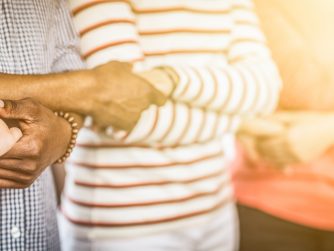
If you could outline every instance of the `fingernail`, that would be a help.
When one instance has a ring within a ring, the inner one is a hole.
[[[5,104],[3,100],[0,100],[0,108],[4,108],[5,106]]]

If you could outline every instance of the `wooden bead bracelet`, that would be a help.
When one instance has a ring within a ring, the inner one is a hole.
[[[71,128],[71,139],[67,149],[64,155],[55,162],[58,164],[64,163],[67,158],[69,157],[73,150],[75,146],[79,130],[78,125],[78,124],[75,120],[75,118],[68,113],[65,113],[61,111],[53,113],[58,117],[60,117],[64,119],[70,124]]]

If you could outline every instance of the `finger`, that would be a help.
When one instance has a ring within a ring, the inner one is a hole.
[[[272,155],[268,155],[264,158],[268,161],[275,164],[275,166],[280,167],[285,167],[292,164],[296,163],[296,159],[287,152],[274,151]]]
[[[29,136],[23,136],[10,150],[1,157],[1,159],[34,159],[37,157],[35,153],[33,153],[34,149],[34,147]]]
[[[0,177],[0,189],[21,189],[26,188],[26,186],[17,182],[11,180],[1,179]]]
[[[128,62],[121,61],[120,63],[128,70],[132,71],[133,67],[133,64]]]
[[[10,170],[3,168],[0,164],[0,179],[4,179],[9,180],[25,185],[29,185],[32,183],[33,179],[31,175],[25,174],[20,172],[16,172],[12,170]]]
[[[150,95],[152,104],[154,104],[160,106],[164,105],[166,103],[167,99],[167,97],[161,92],[154,88],[155,87],[150,86],[151,90],[151,94]]]
[[[271,163],[273,163],[279,167],[282,167],[286,165],[294,163],[297,161],[291,153],[287,144],[284,139],[279,138],[275,138],[277,139],[263,140],[258,142],[257,147],[263,158],[267,161]]]
[[[256,142],[255,138],[251,137],[243,136],[245,137],[239,137],[238,140],[241,144],[242,145],[247,156],[251,161],[255,162],[259,160],[260,158],[259,154],[256,147]]]
[[[0,116],[1,118],[10,119],[25,120],[29,120],[30,118],[31,110],[31,106],[29,105],[28,107],[27,102],[27,100],[15,100],[17,101],[11,100],[2,100],[3,104],[4,102],[4,107],[0,109]]]
[[[134,65],[128,62],[116,61],[110,61],[112,62],[108,62],[100,66],[99,66],[95,68],[106,67],[113,67],[113,69],[116,65],[117,69],[118,69],[118,68],[129,71],[132,71],[133,66]]]
[[[110,63],[114,64],[118,64],[124,69],[128,70],[132,70],[133,66],[133,64],[125,61],[113,61]]]
[[[174,86],[174,82],[172,81],[170,76],[164,71],[160,69],[155,69],[151,70],[137,73],[141,78],[143,78],[151,84],[154,88],[162,93],[167,97],[169,97],[173,92]]]
[[[29,160],[15,159],[5,159],[1,158],[0,161],[0,168],[12,171],[16,173],[29,174],[33,174],[33,172],[32,168],[28,168],[28,166],[30,162]]]

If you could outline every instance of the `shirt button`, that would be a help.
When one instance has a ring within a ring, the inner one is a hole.
[[[21,233],[18,227],[17,226],[13,226],[11,230],[11,236],[15,239],[19,238],[21,235]]]

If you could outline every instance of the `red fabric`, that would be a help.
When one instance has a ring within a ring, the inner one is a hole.
[[[292,166],[283,171],[272,168],[262,163],[254,165],[248,164],[245,155],[240,147],[238,147],[238,156],[233,165],[233,177],[235,188],[236,198],[240,204],[261,210],[267,213],[286,220],[299,224],[315,228],[334,231],[334,149],[328,152],[316,161],[306,165],[298,165]]]

